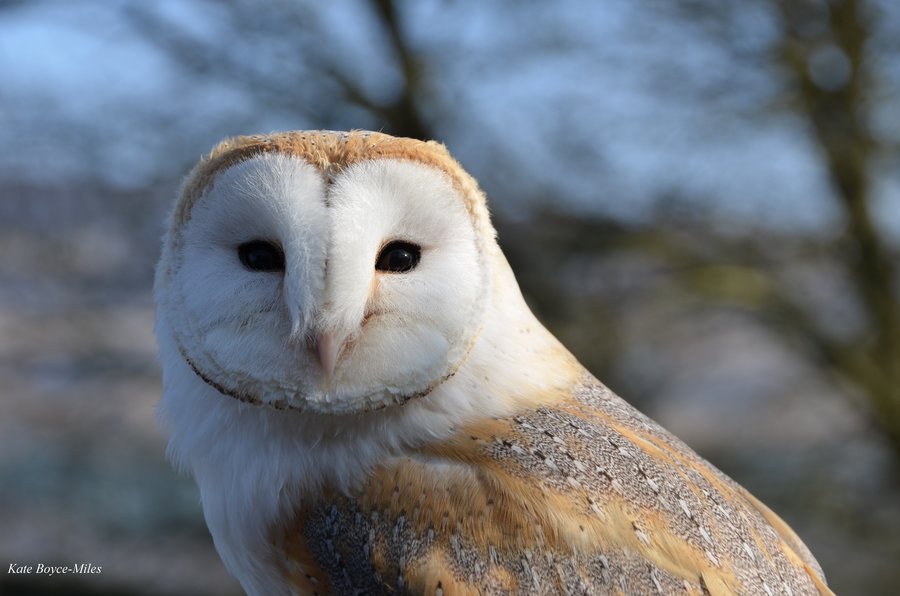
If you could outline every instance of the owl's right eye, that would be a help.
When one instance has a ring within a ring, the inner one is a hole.
[[[264,272],[283,272],[285,268],[285,263],[284,254],[281,248],[277,245],[271,242],[263,240],[252,240],[238,246],[238,255],[241,262],[248,270]]]
[[[380,271],[399,273],[403,273],[415,268],[419,261],[421,256],[421,250],[419,246],[406,242],[396,241],[390,243],[382,249],[376,261],[375,268]]]

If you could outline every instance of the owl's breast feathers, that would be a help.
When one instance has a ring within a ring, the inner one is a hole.
[[[515,593],[806,594],[830,594],[817,563],[796,535],[774,513],[676,439],[587,375],[569,399],[510,418],[484,420],[462,429],[448,441],[428,445],[381,466],[354,497],[329,496],[302,509],[292,523],[277,528],[272,537],[290,583],[299,593],[511,594]]]

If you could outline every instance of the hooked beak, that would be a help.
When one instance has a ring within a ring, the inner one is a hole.
[[[344,343],[343,339],[338,341],[332,332],[328,331],[323,331],[317,335],[315,339],[316,351],[319,363],[323,372],[324,381],[326,386],[330,386],[337,360]]]

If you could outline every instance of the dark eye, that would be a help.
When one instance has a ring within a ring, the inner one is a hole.
[[[261,240],[254,240],[241,244],[238,248],[238,255],[241,262],[246,268],[252,271],[273,272],[279,271],[284,271],[285,266],[284,255],[282,249],[272,242]]]
[[[376,270],[390,272],[406,272],[411,270],[416,267],[420,259],[421,253],[421,248],[408,242],[396,241],[386,245],[378,256],[375,266]]]

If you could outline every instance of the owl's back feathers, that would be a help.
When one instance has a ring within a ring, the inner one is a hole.
[[[569,399],[508,418],[488,419],[461,429],[452,439],[421,447],[380,467],[360,490],[350,495],[330,494],[300,510],[293,524],[278,529],[272,540],[286,559],[285,572],[294,586],[307,592],[448,594],[511,593],[809,594],[830,593],[822,580],[820,567],[792,531],[761,503],[648,418],[643,416],[586,373]]]

